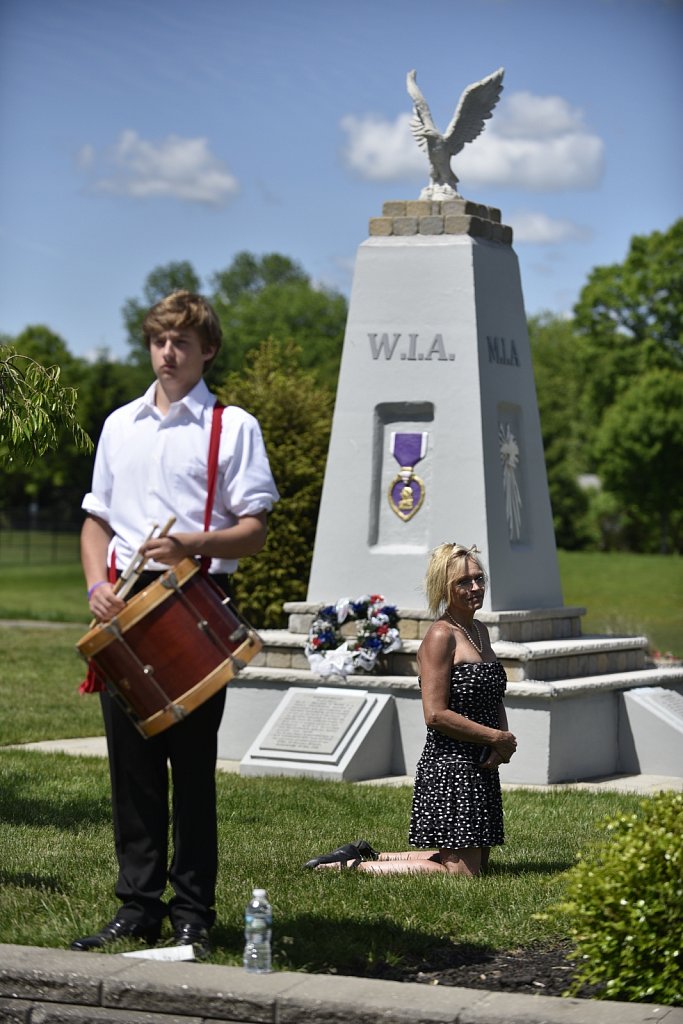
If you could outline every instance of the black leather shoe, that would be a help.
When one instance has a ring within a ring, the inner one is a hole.
[[[344,863],[348,861],[353,861],[360,862],[364,860],[377,860],[378,854],[370,845],[366,840],[361,839],[354,843],[350,843],[334,850],[327,854],[316,857],[305,863],[304,868],[315,869],[319,864],[338,863]]]
[[[73,941],[69,949],[77,951],[86,951],[100,948],[124,938],[138,938],[144,940],[150,947],[158,942],[161,931],[161,924],[147,925],[120,918],[114,918],[96,934],[79,938]]]
[[[212,949],[208,930],[199,926],[190,924],[184,924],[175,928],[173,944],[177,946],[192,945],[196,959],[201,960],[206,959],[211,955]]]

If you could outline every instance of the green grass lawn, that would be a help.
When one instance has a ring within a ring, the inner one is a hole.
[[[76,560],[62,563],[48,563],[41,565],[6,564],[0,565],[0,619],[24,619],[80,623],[85,626],[90,618],[83,575],[80,565]]]
[[[220,774],[218,780],[220,863],[214,962],[237,965],[241,958],[243,908],[253,885],[265,885],[273,900],[275,919],[274,962],[276,969],[385,977],[424,960],[446,963],[462,944],[484,951],[554,946],[567,940],[568,924],[562,917],[543,915],[563,894],[563,874],[589,840],[602,834],[605,817],[635,811],[639,798],[625,794],[561,790],[504,793],[507,844],[495,852],[491,874],[475,881],[438,876],[380,878],[357,873],[305,872],[301,866],[310,856],[363,836],[379,849],[405,849],[411,794],[410,787],[378,787],[292,778],[249,778]],[[42,739],[102,734],[98,698],[76,692],[85,668],[74,648],[85,627],[77,622],[42,626],[0,628],[0,942],[66,948],[74,937],[97,929],[117,910],[113,890],[115,872],[108,774],[106,760],[8,749],[7,745]],[[72,594],[83,596],[80,581]]]
[[[213,962],[235,965],[241,963],[243,908],[254,885],[267,887],[274,907],[274,965],[276,969],[385,977],[394,969],[428,960],[444,963],[462,944],[485,951],[556,945],[567,937],[564,920],[542,915],[563,896],[562,874],[573,862],[579,849],[600,833],[604,817],[634,811],[640,800],[620,793],[506,791],[504,798],[507,843],[492,854],[492,873],[475,881],[438,875],[379,877],[366,874],[304,871],[301,864],[312,855],[364,836],[378,849],[405,849],[411,796],[410,787],[380,787],[294,778],[249,778],[221,774],[218,779],[220,867]],[[111,831],[108,775],[106,760],[0,749],[0,942],[66,948],[75,936],[95,931],[117,910],[112,888],[116,872]]]
[[[558,554],[565,606],[586,606],[587,613],[582,620],[583,633],[608,633],[626,635],[646,635],[652,651],[668,652],[683,658],[683,559],[679,556],[644,555],[626,553],[562,552]]]
[[[97,695],[79,695],[78,687],[85,674],[85,664],[77,654],[76,645],[86,627],[75,625],[49,625],[38,627],[0,626],[0,745],[70,737],[99,735],[103,732]]]

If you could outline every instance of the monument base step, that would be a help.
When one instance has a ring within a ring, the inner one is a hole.
[[[581,618],[586,612],[585,607],[558,607],[550,608],[517,610],[477,611],[477,618],[487,625],[492,642],[505,641],[522,643],[539,640],[566,639],[581,636]],[[288,617],[288,630],[294,634],[308,634],[311,625],[324,603],[287,602],[282,606]],[[401,637],[405,640],[422,639],[433,621],[433,617],[427,609],[399,608]],[[386,601],[392,602],[389,594]]]
[[[495,640],[492,647],[505,668],[509,683],[527,679],[552,680],[641,670],[646,667],[647,637],[586,636],[567,639],[540,640],[521,643]],[[308,635],[293,633],[287,630],[263,630],[260,634],[264,644],[263,650],[251,662],[256,667],[310,671],[304,650]],[[374,675],[416,677],[418,673],[416,656],[421,640],[402,638],[402,649],[379,658]],[[355,629],[348,631],[347,636],[355,635]]]
[[[548,681],[615,673],[635,672],[645,668],[648,641],[646,637],[591,636],[550,642],[538,641],[521,644],[506,642],[494,643],[494,650],[505,669],[509,683],[527,679],[538,679]]]
[[[550,681],[534,678],[508,682],[505,699],[530,698],[541,700],[553,700],[590,692],[622,690],[646,686],[663,686],[670,687],[683,686],[683,666],[667,667],[659,666],[630,671],[599,674],[577,678],[563,678]],[[403,675],[351,674],[345,679],[337,677],[322,679],[307,670],[292,668],[271,668],[255,665],[253,660],[230,684],[231,688],[236,683],[255,683],[270,684],[284,688],[291,686],[316,688],[322,686],[343,689],[357,689],[391,691],[401,694],[414,693],[419,695],[420,687],[417,678]]]

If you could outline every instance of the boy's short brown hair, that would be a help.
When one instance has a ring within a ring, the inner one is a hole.
[[[219,321],[211,305],[203,296],[183,290],[172,293],[154,305],[147,313],[142,324],[143,338],[148,349],[152,339],[169,330],[195,329],[201,339],[203,352],[215,347],[214,357],[206,363],[207,368],[215,357],[222,343],[222,333]]]

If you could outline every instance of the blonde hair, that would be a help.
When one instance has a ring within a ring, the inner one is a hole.
[[[436,617],[440,615],[449,602],[451,587],[463,573],[468,558],[473,559],[488,582],[485,570],[478,555],[480,550],[475,545],[468,547],[455,543],[445,543],[433,549],[424,582],[424,588],[430,613]]]
[[[145,343],[149,349],[152,340],[166,331],[172,330],[195,329],[199,335],[204,353],[214,347],[214,356],[206,362],[207,368],[217,354],[222,342],[222,333],[220,323],[214,309],[203,296],[184,290],[179,290],[168,295],[153,306],[146,315],[142,324],[142,330]]]

